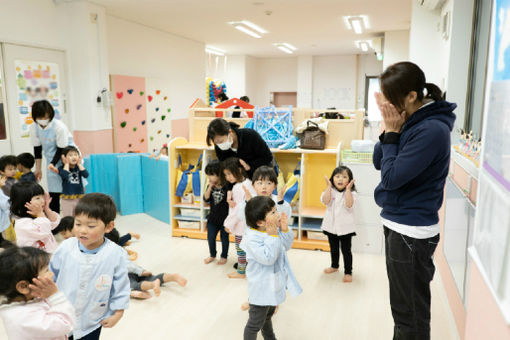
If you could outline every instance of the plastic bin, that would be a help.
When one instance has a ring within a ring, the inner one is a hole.
[[[326,241],[328,240],[327,236],[323,233],[318,231],[307,231],[307,237],[308,239],[317,240],[321,240]]]
[[[341,154],[341,162],[344,163],[372,163],[372,152],[354,152],[351,150],[343,150]]]
[[[196,217],[201,218],[200,209],[186,208],[180,208],[180,214],[183,216],[194,217]]]
[[[193,221],[177,220],[179,228],[194,229],[200,230],[200,221]]]

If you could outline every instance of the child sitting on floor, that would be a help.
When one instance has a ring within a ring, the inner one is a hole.
[[[74,222],[74,217],[72,216],[64,216],[60,221],[60,222],[56,228],[52,230],[53,235],[58,235],[64,240],[74,236],[72,230],[73,232]]]
[[[132,260],[131,259],[127,265],[131,291],[130,296],[134,298],[143,299],[147,299],[152,297],[148,291],[152,289],[155,295],[159,296],[161,291],[160,286],[167,282],[176,282],[179,286],[183,287],[187,284],[187,280],[179,274],[175,273],[174,274],[162,273],[153,276],[152,273],[137,265]],[[113,242],[119,245],[120,239],[118,230],[114,229],[109,233],[104,235]]]

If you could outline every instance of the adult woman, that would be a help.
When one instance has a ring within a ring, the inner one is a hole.
[[[73,144],[73,138],[66,125],[60,120],[54,119],[55,113],[51,104],[46,100],[33,102],[32,111],[32,117],[34,121],[30,128],[30,136],[32,144],[34,148],[34,155],[36,162],[36,170],[34,173],[39,182],[42,177],[41,165],[43,152],[48,163],[47,180],[48,191],[52,199],[50,205],[50,209],[60,214],[60,195],[62,191],[62,182],[58,172],[58,167],[61,163],[61,155],[63,148]]]
[[[239,128],[238,124],[232,122],[228,122],[221,118],[217,118],[210,122],[208,127],[206,140],[208,145],[214,144],[217,158],[221,161],[229,157],[239,157],[250,179],[255,170],[262,165],[271,165],[273,157],[271,152],[266,143],[256,131],[252,129]]]
[[[441,91],[436,85],[426,83],[423,71],[415,64],[408,62],[401,62],[390,66],[380,75],[381,93],[375,95],[384,120],[386,128],[374,150],[373,161],[376,168],[381,171],[381,181],[374,193],[376,203],[382,207],[381,217],[384,227],[387,275],[389,279],[391,308],[394,320],[394,339],[430,339],[430,285],[435,269],[432,257],[439,240],[439,224],[438,211],[441,207],[445,182],[448,172],[450,156],[450,134],[455,118],[453,111],[457,105],[443,100]],[[427,95],[423,96],[426,88]]]

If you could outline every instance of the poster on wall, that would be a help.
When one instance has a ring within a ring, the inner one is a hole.
[[[37,61],[15,60],[16,79],[17,103],[18,112],[17,113],[21,130],[21,137],[29,137],[29,127],[33,122],[31,115],[31,109],[33,102],[44,99],[49,101],[52,105],[55,111],[55,119],[61,119],[62,109],[63,105],[62,101],[59,77],[59,64]]]
[[[147,100],[145,78],[119,75],[111,75],[111,85],[114,98],[113,125],[114,123],[114,144],[116,152],[148,152],[147,123]]]
[[[164,80],[155,78],[146,78],[147,98],[147,132],[149,141],[148,142],[148,152],[158,152],[165,143],[166,145],[171,137],[172,125],[171,121],[172,117],[172,109],[170,105],[170,92],[168,82]]]
[[[510,324],[510,95],[510,29],[510,0],[495,0],[493,6],[491,36],[489,53],[484,114],[483,148],[481,157],[482,165],[479,178],[478,204],[475,225],[473,247],[470,251],[498,304],[506,321]]]

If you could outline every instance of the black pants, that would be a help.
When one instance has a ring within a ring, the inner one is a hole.
[[[244,330],[244,340],[256,340],[258,332],[262,329],[262,335],[265,340],[276,340],[272,325],[271,319],[274,314],[276,306],[262,306],[254,305],[250,304],[249,311],[249,318]]]
[[[344,274],[348,275],[352,275],[352,254],[351,250],[352,238],[355,234],[355,233],[339,236],[325,231],[323,231],[325,235],[327,235],[330,248],[331,263],[331,267],[338,269],[339,267],[339,248],[341,247],[344,265]]]
[[[390,292],[390,302],[394,323],[394,340],[430,340],[430,308],[431,302],[430,283],[435,272],[435,268],[432,257],[439,241],[439,234],[431,238],[425,239],[417,239],[403,235],[384,226],[385,242],[386,263]]]
[[[222,245],[222,250],[221,257],[226,259],[228,255],[229,243],[229,236],[224,227],[215,225],[211,223],[207,223],[207,235],[210,254],[210,257],[216,257],[217,252],[216,249],[216,238],[219,231],[220,233],[220,237]]]
[[[118,245],[122,247],[129,241],[133,238],[132,237],[130,233],[127,233],[126,235],[120,236]]]
[[[60,197],[61,193],[49,192],[51,193],[49,193],[52,200],[51,199],[50,205],[50,209],[55,212],[59,214],[60,214]]]
[[[99,339],[102,327],[100,327],[98,328],[92,332],[76,340],[97,340]],[[73,340],[74,339],[72,335],[70,338],[69,336],[69,340]]]

